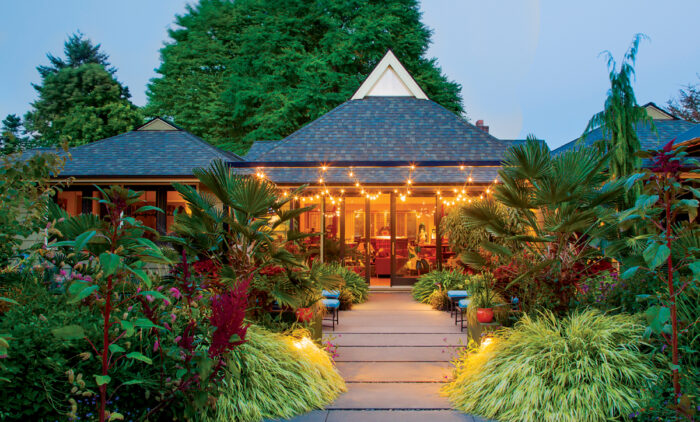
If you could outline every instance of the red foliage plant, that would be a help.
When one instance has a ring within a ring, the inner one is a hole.
[[[210,324],[216,328],[212,336],[209,352],[210,357],[216,357],[221,355],[232,348],[245,342],[245,336],[249,325],[243,324],[247,302],[247,292],[250,282],[250,278],[247,281],[241,282],[231,291],[217,295],[212,298]]]

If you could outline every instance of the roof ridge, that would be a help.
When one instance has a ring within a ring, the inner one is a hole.
[[[234,158],[240,161],[246,161],[242,157],[232,152],[221,149],[213,145],[201,138],[187,131],[182,130],[182,132],[190,137],[194,140],[219,153],[224,153],[222,154],[231,158]]]

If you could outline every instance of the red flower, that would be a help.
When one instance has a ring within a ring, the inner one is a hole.
[[[653,163],[651,168],[652,172],[659,173],[675,173],[679,172],[681,168],[681,164],[678,159],[674,159],[673,148],[674,138],[664,146],[662,150],[656,152],[652,158]]]
[[[247,281],[239,283],[234,290],[212,297],[212,313],[210,320],[211,325],[215,327],[209,350],[210,357],[215,357],[220,355],[238,345],[244,343],[248,325],[243,325],[247,301],[247,292],[250,281],[250,278]]]
[[[301,322],[307,322],[311,321],[313,317],[313,313],[311,309],[312,308],[299,308],[295,311],[297,319]]]

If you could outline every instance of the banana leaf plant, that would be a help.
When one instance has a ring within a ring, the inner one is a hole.
[[[515,274],[505,290],[529,277],[539,280],[539,285],[546,284],[553,292],[556,303],[552,304],[555,311],[566,312],[580,280],[586,278],[601,260],[605,259],[599,249],[590,244],[593,239],[614,235],[615,229],[611,223],[624,190],[624,180],[609,181],[605,171],[609,156],[592,147],[583,147],[553,156],[545,143],[530,136],[525,144],[513,146],[507,151],[499,174],[501,181],[496,187],[492,199],[476,202],[462,211],[465,228],[480,228],[489,233],[490,238],[479,243],[480,251],[464,251],[460,257],[464,263],[480,271],[488,268],[493,255],[503,264],[518,261],[524,263],[513,267],[529,269],[520,274]],[[509,213],[499,212],[500,206],[509,207]]]

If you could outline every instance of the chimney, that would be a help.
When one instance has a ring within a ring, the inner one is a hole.
[[[489,133],[489,126],[484,125],[484,121],[482,120],[477,120],[476,125],[476,127],[480,129],[486,133]]]

